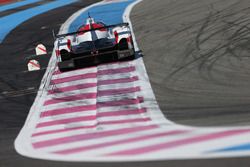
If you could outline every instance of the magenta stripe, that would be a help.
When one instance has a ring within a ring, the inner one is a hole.
[[[98,73],[85,73],[87,74],[83,74],[72,76],[61,78],[51,80],[50,86],[51,85],[53,85],[62,83],[74,81],[83,79],[96,78],[97,74]]]
[[[95,87],[98,85],[95,83],[86,83],[77,85],[69,86],[58,88],[53,88],[53,89],[48,91],[49,96],[51,94],[61,93],[64,92],[77,90],[89,88]]]
[[[55,104],[65,102],[69,102],[78,100],[89,99],[96,99],[96,97],[97,93],[84,93],[82,94],[81,94],[69,96],[57,98],[55,98],[45,101],[44,105],[46,106],[47,105]]]
[[[124,73],[131,72],[135,71],[135,67],[133,66],[129,67],[125,67],[121,68],[111,69],[99,70],[97,73],[97,75],[108,75],[113,74]]]
[[[120,83],[126,83],[133,82],[139,80],[138,76],[134,76],[130,78],[124,78],[116,79],[102,80],[97,82],[98,86],[103,85],[115,84]]]
[[[45,111],[40,114],[40,117],[45,117],[58,115],[63,114],[72,113],[85,111],[96,110],[96,105],[94,104],[95,105],[90,105],[80,106],[70,107],[58,109],[51,110]]]
[[[97,127],[97,124],[89,126],[83,126],[71,128],[64,129],[66,128],[61,129],[51,130],[35,133],[32,135],[32,137],[44,135],[53,134],[62,132],[73,131],[71,130],[87,129]],[[148,118],[140,118],[136,119],[128,119],[124,120],[110,121],[100,121],[98,122],[98,126],[105,125],[123,124],[126,123],[134,123],[150,121],[152,119]]]
[[[133,123],[144,122],[151,121],[151,119],[149,118],[138,118],[134,119],[127,119],[121,120],[107,121],[101,121],[100,124],[105,125],[118,124],[129,123]]]
[[[40,128],[48,126],[58,125],[63,124],[67,124],[76,122],[85,121],[89,121],[96,120],[96,115],[93,115],[89,116],[84,116],[71,118],[56,120],[52,121],[42,122],[37,124],[36,128]]]
[[[39,132],[32,134],[32,138],[33,137],[44,135],[55,134],[57,133],[70,131],[75,130],[83,129],[96,128],[96,125],[92,125],[90,126],[82,126],[70,128],[65,128],[61,129],[51,130],[40,132]]]
[[[78,75],[72,76],[56,79],[51,80],[51,85],[58,84],[66,82],[74,81],[88,78],[96,78],[97,76],[97,74],[100,75],[108,75],[112,74],[125,73],[135,71],[135,67],[133,65],[132,67],[128,67],[112,69],[100,70],[99,69],[98,73],[93,73],[89,73]],[[54,72],[55,74],[58,72]]]
[[[63,73],[58,70],[57,68],[53,73],[53,75],[56,75],[61,74]],[[67,72],[62,72],[64,73],[70,73],[71,71],[71,73],[75,71],[81,70],[83,69],[74,69],[76,70],[72,70]],[[91,67],[85,67],[84,70],[86,69],[95,68],[97,67],[93,66]]]
[[[130,105],[142,103],[144,99],[142,98],[144,97],[139,97],[136,99],[130,99],[115,101],[99,102],[97,103],[97,107],[99,108],[106,107],[119,106],[126,105]]]
[[[141,114],[146,112],[146,108],[141,108],[143,109],[136,109],[128,110],[116,111],[102,112],[97,114],[97,117],[101,117],[114,116],[129,115]]]
[[[98,96],[107,96],[120,94],[133,93],[140,91],[140,87],[138,85],[137,87],[123,88],[117,89],[101,90],[98,91]]]
[[[41,148],[58,145],[63,144],[65,144],[79,141],[95,139],[99,139],[105,137],[121,135],[126,134],[139,132],[141,131],[153,129],[159,127],[156,125],[149,125],[147,126],[140,126],[129,128],[125,128],[113,130],[96,132],[92,133],[75,135],[71,136],[54,139],[46,140],[33,143],[33,147],[36,149]]]
[[[61,73],[58,69],[54,71],[52,75],[55,75],[62,74],[62,71]]]
[[[144,141],[150,139],[163,137],[168,136],[181,134],[189,132],[190,131],[178,130],[174,130],[172,131],[164,132],[153,134],[146,135],[142,136],[125,139],[118,140],[116,141],[106,142],[98,144],[88,145],[90,146],[85,146],[74,148],[62,150],[54,152],[54,153],[61,154],[69,154],[81,152],[97,149],[107,147],[111,147],[117,145],[125,144],[130,143]]]
[[[112,112],[114,111],[110,112],[100,113],[99,115],[99,112],[97,117],[101,117],[116,116],[126,115],[137,114],[145,113],[146,111],[146,110],[144,107],[143,109],[131,110],[118,111]],[[33,134],[32,136],[37,136],[51,134],[63,132],[74,130],[80,129],[91,128],[96,127],[96,125],[92,125],[94,126],[85,126],[70,128],[65,129],[64,127],[63,129],[51,130],[45,131]],[[103,125],[103,123],[101,122],[99,122],[98,125]],[[108,121],[105,121],[104,124],[109,124]],[[123,123],[122,121],[121,123]]]
[[[82,129],[93,128],[97,126],[97,124],[89,126],[83,126],[71,128],[65,128],[61,129],[51,130],[35,133],[32,136],[32,137],[44,135],[53,134],[57,133],[70,131],[75,130]],[[131,123],[140,122],[150,121],[149,117],[144,119],[136,119],[138,120],[134,119],[128,120],[110,121],[102,121],[98,122],[98,126],[104,125],[115,124]]]
[[[151,145],[143,147],[136,148],[124,150],[116,152],[111,153],[106,155],[107,156],[124,156],[129,155],[131,156],[139,154],[143,154],[161,150],[165,149],[169,149],[182,146],[182,145],[186,145],[196,143],[203,142],[211,140],[216,140],[214,139],[222,138],[234,135],[238,135],[238,134],[250,132],[250,130],[242,129],[240,130],[230,130],[203,135],[189,138],[177,140],[175,141],[167,142],[159,144]]]
[[[134,66],[132,67],[128,67],[112,69],[102,70],[98,71],[98,73],[94,72],[95,73],[89,73],[78,75],[72,76],[61,78],[51,80],[51,85],[58,84],[66,82],[69,82],[83,79],[90,78],[96,78],[97,74],[100,75],[107,75],[112,74],[125,73],[135,71],[135,67]]]

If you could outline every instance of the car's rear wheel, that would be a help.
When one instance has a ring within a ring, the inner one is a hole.
[[[129,48],[128,45],[126,38],[124,38],[120,40],[119,45],[119,50],[127,50]]]
[[[70,71],[71,70],[75,69],[75,64],[73,60],[66,60],[68,61],[63,61],[58,63],[59,70],[62,72]]]
[[[66,50],[64,49],[60,51],[61,59],[63,61],[70,60],[71,58],[70,53]]]

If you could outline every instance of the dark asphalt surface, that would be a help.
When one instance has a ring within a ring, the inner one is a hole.
[[[42,5],[49,2],[53,2],[53,0],[43,0],[45,1],[41,1],[34,3],[33,3],[26,5],[16,8],[7,10],[2,12],[0,12],[0,17],[3,17],[14,13],[19,12],[26,9],[32,8],[37,6]]]
[[[131,16],[137,42],[144,55],[144,61],[154,93],[161,109],[166,117],[171,120],[180,124],[195,126],[227,126],[250,125],[250,20],[250,2],[247,0],[187,0],[183,1],[165,0],[145,0],[133,9]],[[211,166],[215,167],[224,166],[250,166],[250,158],[230,158],[226,159],[199,160],[181,161],[170,161],[171,166]]]
[[[184,166],[193,167],[222,167],[233,167],[237,166],[244,167],[248,167],[250,163],[249,158],[236,158],[224,159],[202,160],[167,161],[149,162],[113,163],[70,163],[49,161],[32,159],[21,156],[16,153],[13,146],[13,142],[20,130],[27,116],[35,97],[35,91],[38,87],[42,78],[44,71],[38,72],[26,73],[20,72],[26,70],[25,57],[35,53],[34,48],[40,42],[45,44],[50,52],[53,47],[53,41],[51,33],[52,29],[58,30],[61,25],[68,17],[79,9],[96,1],[92,0],[82,0],[81,3],[77,3],[51,11],[45,14],[36,17],[24,23],[13,31],[0,46],[1,55],[0,68],[0,146],[0,167],[25,167],[30,166],[45,167],[78,167],[82,166],[93,167],[108,167],[112,166],[127,167],[186,167]],[[185,108],[185,104],[193,101],[187,94],[186,99],[178,94],[185,91],[190,91],[189,87],[179,87],[181,84],[174,86],[175,89],[181,89],[181,91],[176,93],[174,97],[172,96],[175,90],[162,89],[162,95],[159,88],[156,92],[157,85],[164,88],[166,86],[159,83],[167,83],[169,71],[154,71],[157,67],[163,69],[163,67],[168,68],[168,64],[174,63],[181,59],[181,49],[179,54],[175,53],[176,50],[169,51],[168,47],[165,42],[169,42],[168,38],[161,33],[169,33],[173,35],[171,43],[171,48],[179,50],[176,46],[185,47],[181,40],[185,37],[177,32],[177,38],[170,30],[178,30],[173,25],[179,26],[178,20],[180,22],[187,20],[188,14],[183,15],[187,17],[181,21],[181,15],[190,0],[182,1],[171,1],[174,6],[170,7],[156,3],[168,3],[168,0],[164,1],[156,0],[154,1],[146,0],[137,6],[132,12],[132,20],[135,27],[137,40],[146,57],[144,57],[151,81],[158,100],[163,111],[167,111],[167,117],[178,122],[192,124],[191,119],[194,119],[194,125],[201,124],[197,123],[195,117],[197,112],[199,119],[205,114],[204,121],[207,117],[205,113],[198,112],[198,107],[194,112],[192,107],[195,103],[191,105],[190,110],[181,110],[177,108],[178,98],[182,102],[180,107]],[[167,26],[166,27],[152,26],[153,22],[159,20],[163,20]],[[190,6],[189,13],[194,12],[193,16],[198,17],[200,16],[190,9],[201,1],[197,0]],[[155,38],[155,31],[159,29],[158,38],[153,44],[150,40]],[[154,56],[163,56],[166,58],[156,61]],[[221,116],[227,120],[227,112],[222,112]],[[154,16],[160,13],[160,17],[155,20]],[[174,43],[175,39],[180,40],[179,43]],[[193,116],[187,116],[187,113],[193,113]],[[204,5],[210,3],[207,1],[203,1]],[[11,92],[8,94],[1,94],[6,91]],[[165,103],[164,98],[171,101]],[[165,110],[166,105],[168,109],[173,108],[173,110]],[[170,24],[167,18],[171,18]],[[200,28],[197,24],[194,28]],[[188,38],[186,42],[192,42]],[[166,81],[162,81],[162,75]],[[231,120],[234,124],[237,120]],[[205,123],[205,125],[209,125],[213,123]],[[172,14],[177,16],[172,18]],[[188,61],[190,56],[186,56]],[[150,59],[154,64],[150,64]],[[157,75],[152,75],[152,73],[157,73]],[[230,1],[221,1],[225,3]],[[165,97],[160,100],[159,97]],[[207,10],[199,10],[202,12]],[[170,68],[174,68],[173,64]],[[211,112],[216,112],[212,109]],[[33,88],[28,90],[26,88]],[[182,28],[185,28],[183,24]]]
[[[246,0],[190,0],[180,1],[166,0],[162,1],[158,0],[153,1],[145,0],[134,8],[132,14],[132,21],[134,25],[135,34],[139,45],[145,54],[144,60],[153,89],[161,109],[167,118],[181,124],[196,126],[250,125],[250,17],[250,1]]]

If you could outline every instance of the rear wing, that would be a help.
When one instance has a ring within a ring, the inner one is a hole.
[[[54,36],[57,38],[73,35],[79,33],[83,33],[91,31],[99,30],[104,28],[108,28],[107,29],[119,26],[129,26],[129,23],[119,23],[121,24],[110,25],[102,27],[90,29],[91,30],[86,30],[73,32],[64,34],[58,34]]]

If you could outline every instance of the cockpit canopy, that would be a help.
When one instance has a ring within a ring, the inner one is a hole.
[[[109,36],[107,27],[106,29],[105,27],[106,25],[104,23],[100,22],[95,22],[93,18],[89,17],[86,22],[86,24],[79,27],[78,31],[79,33],[77,35],[80,41],[80,42],[87,41],[94,41],[98,39],[107,38]],[[89,31],[87,32],[80,32],[82,31]]]

